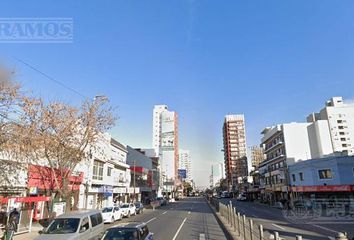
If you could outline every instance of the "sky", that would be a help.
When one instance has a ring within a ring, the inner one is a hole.
[[[341,96],[349,100],[354,99],[354,0],[298,0],[294,1],[274,0],[245,1],[231,0],[218,1],[206,0],[159,0],[139,1],[135,0],[99,1],[78,0],[74,1],[10,1],[2,0],[0,4],[1,18],[72,18],[74,23],[74,34],[72,43],[0,43],[0,59],[2,63],[16,70],[16,78],[23,86],[34,94],[50,99],[58,99],[75,105],[84,99],[80,95],[50,80],[21,62],[25,62],[54,79],[85,96],[105,95],[110,99],[119,118],[116,126],[111,132],[119,141],[134,147],[152,147],[152,111],[155,104],[166,104],[179,114],[179,140],[181,148],[190,150],[192,155],[192,173],[197,185],[208,186],[211,165],[223,161],[222,146],[222,127],[224,114],[245,114],[248,146],[260,144],[261,132],[265,127],[279,123],[304,121],[308,114],[323,107],[325,101],[333,96]]]

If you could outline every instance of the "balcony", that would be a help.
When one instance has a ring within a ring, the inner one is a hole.
[[[275,157],[271,159],[266,159],[266,160],[262,162],[262,165],[269,163],[278,159],[280,159],[286,156],[283,154],[280,155]]]
[[[282,145],[284,142],[282,141],[280,141],[278,142],[270,147],[271,148],[265,149],[264,153],[266,154],[277,147],[278,146]]]

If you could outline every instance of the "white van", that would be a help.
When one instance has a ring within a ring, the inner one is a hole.
[[[93,210],[85,210],[81,211],[76,211],[61,215],[56,218],[51,222],[47,228],[40,232],[41,235],[34,240],[58,240],[62,239],[69,240],[94,240],[99,239],[103,234],[104,230],[103,219],[101,211]]]

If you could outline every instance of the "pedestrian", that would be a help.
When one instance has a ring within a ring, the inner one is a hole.
[[[16,220],[16,222],[18,225],[20,213],[17,211],[17,208],[14,208],[10,213],[9,218],[15,218]]]
[[[7,226],[6,224],[5,234],[3,239],[6,240],[12,240],[15,232],[17,231],[17,226],[18,228],[17,221],[17,217],[15,216],[11,216],[13,217],[10,217]]]

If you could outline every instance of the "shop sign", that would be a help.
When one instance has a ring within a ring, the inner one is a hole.
[[[54,203],[53,206],[53,212],[57,213],[56,214],[56,216],[57,216],[61,215],[65,213],[66,206],[66,202],[56,202],[58,203]]]
[[[38,187],[29,187],[29,195],[38,195]]]
[[[133,187],[129,187],[131,188],[128,188],[128,193],[133,194],[134,194],[134,188]],[[135,195],[136,194],[140,193],[140,188],[135,188]]]
[[[119,194],[123,194],[127,193],[127,189],[126,188],[122,188],[118,187],[113,189],[113,193],[114,193],[117,194],[115,193]]]
[[[98,193],[113,193],[113,188],[112,186],[104,185],[98,188]]]
[[[292,187],[292,190],[295,192],[350,192],[354,190],[354,185],[334,185],[330,186],[300,186]]]

